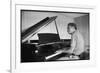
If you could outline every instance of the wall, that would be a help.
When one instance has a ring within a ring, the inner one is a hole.
[[[80,17],[74,18],[76,23],[78,26],[78,28],[82,34],[85,41],[85,45],[88,46],[90,44],[89,41],[90,37],[88,36],[90,35],[89,31],[90,33],[89,28],[90,28],[89,25],[89,15],[84,15],[86,16],[82,16]]]

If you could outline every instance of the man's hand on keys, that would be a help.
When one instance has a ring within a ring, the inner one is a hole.
[[[61,50],[56,51],[56,53],[60,52],[65,53],[72,53],[72,51],[70,50],[61,49]]]
[[[62,54],[64,50],[58,50],[54,53],[57,53],[62,52]]]

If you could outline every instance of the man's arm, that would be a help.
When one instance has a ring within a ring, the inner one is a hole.
[[[71,46],[69,50],[69,53],[73,53],[74,50],[76,46],[76,38],[74,37],[72,37]]]
[[[76,44],[76,38],[74,37],[72,37],[71,42],[71,46],[69,50],[68,51],[65,47],[62,51],[62,52],[67,53],[73,53],[74,48],[75,50]]]
[[[73,49],[74,50],[76,45],[76,41],[75,37],[72,37],[71,42],[71,46],[69,50],[66,49],[68,48],[64,48],[61,50],[55,51],[58,52],[69,53],[73,53]]]

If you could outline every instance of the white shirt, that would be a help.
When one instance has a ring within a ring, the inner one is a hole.
[[[83,51],[84,53],[84,42],[83,37],[79,31],[78,30],[73,33],[71,39],[72,37],[71,43],[71,47],[72,53],[76,54],[74,55],[80,55]]]

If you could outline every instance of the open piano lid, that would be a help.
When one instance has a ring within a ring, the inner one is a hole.
[[[21,34],[22,43],[26,42],[27,40],[38,32],[42,29],[53,21],[58,17],[56,16],[52,16],[54,17],[47,17],[41,21],[31,27],[27,29],[23,32]]]

